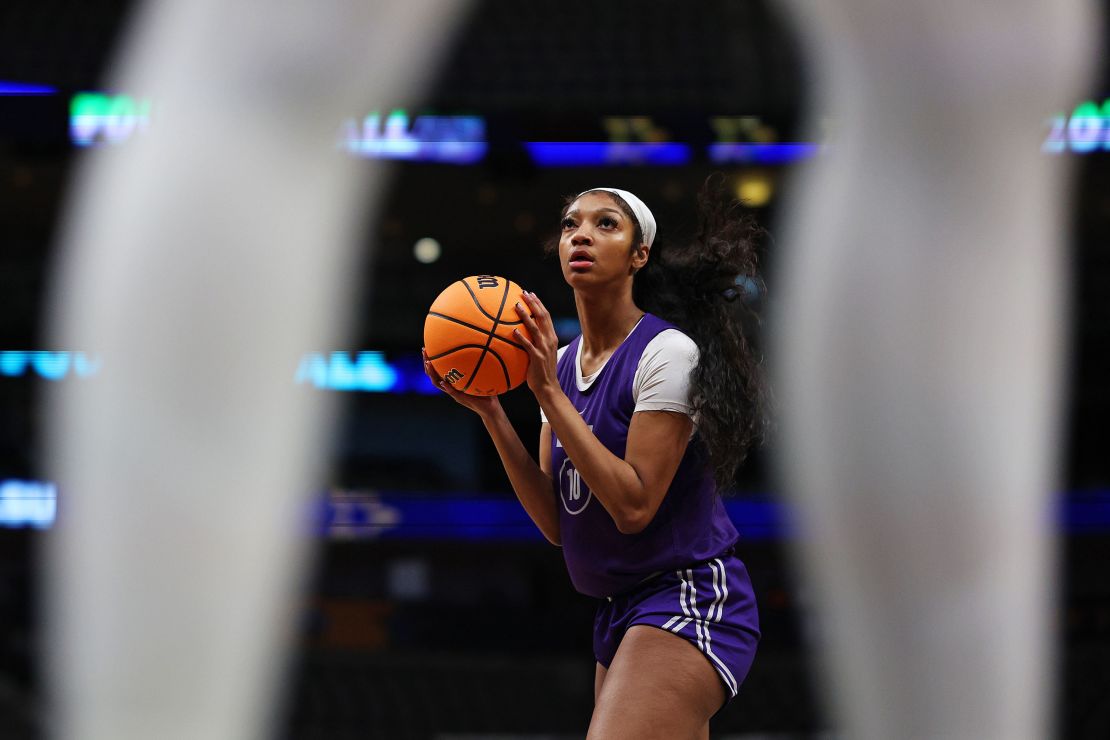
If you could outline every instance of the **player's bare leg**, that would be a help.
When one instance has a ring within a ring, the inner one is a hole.
[[[596,707],[604,684],[607,671],[600,663],[596,664],[594,694]],[[698,740],[708,740],[709,736],[709,722],[707,721],[700,734],[697,736]]]
[[[705,656],[686,640],[654,627],[639,625],[630,628],[623,638],[608,671],[600,667],[594,684],[601,683],[587,740],[701,740],[708,737],[708,721],[724,703],[726,694],[723,684]]]
[[[604,683],[605,677],[607,673],[607,669],[599,663],[595,663],[595,673],[594,690],[595,706],[599,698]]]
[[[846,737],[874,740],[893,738],[1033,739],[1048,734],[1051,675],[1050,614],[1056,583],[1049,495],[1054,488],[1063,346],[1065,239],[1063,161],[1041,153],[1045,117],[1074,103],[1092,56],[1092,34],[1100,27],[1087,0],[791,0],[787,2],[810,44],[819,112],[835,122],[829,149],[805,172],[789,212],[776,325],[778,389],[785,410],[787,488],[799,506],[803,559],[816,592],[837,719]]]

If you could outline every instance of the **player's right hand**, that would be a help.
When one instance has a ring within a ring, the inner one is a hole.
[[[456,389],[439,375],[428,359],[425,349],[421,348],[425,373],[439,389],[451,397],[459,404],[481,415],[488,413],[500,406],[498,396],[476,396],[464,393]]]

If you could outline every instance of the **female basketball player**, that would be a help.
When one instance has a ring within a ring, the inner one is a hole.
[[[708,719],[736,694],[752,662],[759,637],[755,600],[745,567],[733,552],[738,536],[717,493],[763,430],[763,388],[759,366],[732,314],[736,275],[755,276],[754,226],[707,190],[700,200],[701,230],[693,245],[665,252],[655,245],[656,222],[644,202],[629,192],[606,188],[585,191],[564,208],[557,252],[564,277],[574,292],[582,334],[561,350],[544,304],[530,292],[516,308],[532,339],[517,330],[517,339],[531,355],[526,381],[543,411],[538,464],[530,457],[495,397],[473,397],[454,390],[425,362],[426,371],[445,393],[482,416],[521,503],[548,540],[562,547],[576,589],[600,600],[594,628],[595,706],[588,738],[708,738]]]

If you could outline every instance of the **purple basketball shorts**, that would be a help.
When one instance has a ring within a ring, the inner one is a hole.
[[[730,552],[717,558],[679,570],[663,572],[643,582],[627,592],[601,601],[595,618],[594,651],[597,661],[606,668],[610,666],[625,632],[634,625],[650,625],[667,631],[687,640],[704,655],[718,674],[725,688],[728,699],[735,697],[752,664],[760,635],[756,601],[746,568],[741,560]]]

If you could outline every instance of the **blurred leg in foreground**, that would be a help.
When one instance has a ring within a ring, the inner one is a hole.
[[[352,274],[360,263],[355,238],[383,183],[381,168],[354,162],[335,145],[343,118],[402,105],[417,93],[465,2],[346,0],[219,3],[214,0],[158,0],[139,8],[111,81],[112,88],[154,100],[153,122],[147,135],[115,151],[97,151],[83,167],[69,208],[51,315],[52,338],[59,346],[88,348],[104,358],[97,380],[62,392],[52,403],[50,460],[66,500],[48,554],[50,629],[47,640],[58,737],[100,740],[241,740],[266,734],[306,557],[307,495],[318,478],[330,428],[328,411],[318,396],[298,392],[292,381],[299,357],[312,348],[336,346],[346,335]]]
[[[1056,478],[1060,390],[1064,360],[1067,183],[1062,159],[1041,153],[1048,116],[1074,103],[1093,59],[1094,8],[1085,0],[940,0],[889,3],[882,0],[787,0],[810,49],[819,112],[834,121],[830,147],[801,177],[789,213],[776,325],[777,392],[784,409],[783,471],[800,512],[802,563],[816,593],[836,722],[848,738],[1042,738],[1049,732],[1052,677],[1051,618],[1056,576],[1050,497]]]

